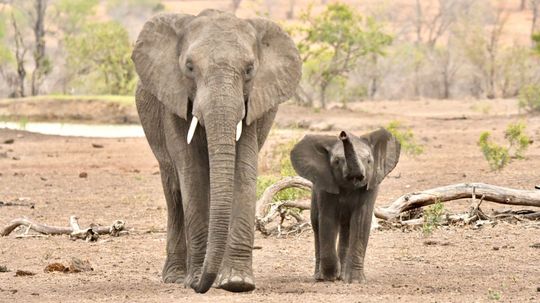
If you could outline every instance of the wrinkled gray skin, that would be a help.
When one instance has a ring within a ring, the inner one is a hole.
[[[319,281],[332,281],[340,279],[347,283],[365,283],[364,268],[364,260],[370,231],[373,209],[380,182],[398,163],[400,152],[400,144],[389,132],[382,128],[357,138],[349,132],[341,132],[340,137],[315,135],[307,135],[291,150],[291,159],[294,168],[299,175],[313,182],[311,213],[311,219],[314,232],[316,260],[315,267],[315,279]],[[336,253],[336,241],[339,234],[339,243]]]
[[[267,136],[276,113],[278,104],[288,99],[293,93],[301,76],[301,61],[293,41],[273,22],[262,19],[239,19],[232,15],[213,10],[205,10],[197,16],[177,14],[164,14],[153,17],[144,26],[138,38],[132,56],[140,81],[136,94],[136,102],[140,118],[149,144],[159,164],[168,210],[167,239],[167,256],[162,275],[166,283],[183,283],[200,293],[206,292],[213,284],[230,291],[249,291],[255,288],[252,270],[252,251],[254,235],[257,165],[257,155]],[[187,144],[187,136],[193,117],[199,118],[191,143]],[[239,140],[235,141],[239,121],[243,127]]]

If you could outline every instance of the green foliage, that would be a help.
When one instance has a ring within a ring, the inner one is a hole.
[[[493,171],[498,171],[505,167],[510,161],[510,158],[508,148],[498,145],[490,140],[491,133],[486,131],[481,134],[478,143],[480,147],[485,159],[487,160],[490,167]]]
[[[540,85],[534,84],[530,84],[532,85],[527,85],[523,86],[519,93],[518,104],[519,108],[527,111],[528,112],[540,112]]]
[[[416,155],[422,154],[424,150],[421,144],[417,143],[413,133],[411,129],[403,126],[400,121],[394,120],[384,127],[401,143],[401,149],[407,153],[407,154],[415,156]]]
[[[301,14],[300,19],[303,25],[291,29],[292,34],[301,37],[298,46],[304,62],[304,73],[311,85],[319,88],[321,101],[324,105],[328,87],[335,84],[344,90],[349,72],[356,67],[358,59],[369,54],[376,55],[385,55],[384,50],[392,41],[392,36],[383,32],[382,26],[372,18],[364,18],[351,7],[342,3],[334,3],[328,5],[320,15],[314,16],[310,6],[307,11]]]
[[[273,176],[269,175],[263,176],[259,176],[257,180],[257,198],[260,198],[265,189],[284,177],[293,176],[297,175],[290,160],[290,151],[298,141],[296,140],[291,140],[279,145],[275,149],[275,164],[273,166],[278,168],[279,174],[278,176]],[[274,198],[274,201],[296,200],[309,197],[310,192],[303,189],[293,188],[289,188],[279,192]]]
[[[508,146],[502,146],[490,140],[491,134],[487,131],[482,133],[478,141],[478,144],[482,152],[490,167],[494,171],[498,171],[504,168],[508,164],[509,164],[512,158],[517,159],[524,159],[524,154],[530,144],[530,140],[525,131],[527,125],[523,122],[509,123],[504,136],[508,143]]]
[[[536,33],[532,35],[532,39],[535,45],[534,48],[535,53],[540,54],[540,33]]]
[[[424,220],[422,230],[424,235],[428,235],[432,234],[434,229],[441,224],[445,210],[442,202],[438,201],[434,204],[424,209],[423,216]]]
[[[84,92],[89,92],[101,94],[118,94],[123,95],[132,94],[135,86],[136,78],[133,64],[130,58],[132,50],[127,31],[119,24],[115,22],[105,22],[101,23],[90,23],[84,26],[84,27],[79,35],[66,37],[66,49],[68,53],[68,64],[75,72],[76,76],[73,84]]]
[[[6,31],[7,23],[6,21],[8,17],[5,13],[0,12],[0,68],[5,64],[9,63],[14,62],[14,58],[9,49],[5,40],[6,38]]]
[[[96,12],[96,7],[100,0],[58,0],[53,3],[53,8],[55,15],[55,22],[60,29],[67,35],[78,32],[87,22],[87,18],[95,14]]]
[[[512,152],[514,158],[520,159],[524,159],[524,153],[527,149],[530,143],[530,139],[525,132],[526,126],[525,122],[518,122],[516,123],[512,123],[508,124],[507,128],[505,131],[505,138],[509,143],[509,151]]]
[[[488,292],[488,299],[491,300],[498,301],[500,300],[502,296],[500,292],[495,290],[489,289]]]

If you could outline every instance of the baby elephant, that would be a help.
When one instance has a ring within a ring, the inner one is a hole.
[[[315,280],[330,281],[340,279],[347,283],[365,282],[364,269],[364,259],[369,236],[373,210],[379,185],[385,176],[393,170],[400,157],[400,142],[386,130],[381,128],[377,130],[359,137],[343,130],[339,136],[307,135],[291,150],[291,159],[294,168],[299,175],[313,182],[311,213],[311,219],[315,237]],[[339,245],[336,253],[336,240],[339,232]]]

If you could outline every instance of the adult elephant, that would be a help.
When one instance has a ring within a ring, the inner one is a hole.
[[[206,292],[215,282],[218,287],[231,291],[249,291],[255,288],[252,269],[252,251],[254,236],[257,166],[258,153],[270,130],[279,104],[291,97],[301,77],[301,61],[294,42],[276,23],[263,19],[240,19],[230,14],[214,10],[205,10],[197,16],[178,14],[163,14],[155,16],[145,24],[137,40],[132,56],[140,80],[136,94],[137,109],[149,144],[159,163],[163,187],[168,207],[167,242],[167,257],[163,270],[163,281],[171,283],[184,283],[200,293]]]

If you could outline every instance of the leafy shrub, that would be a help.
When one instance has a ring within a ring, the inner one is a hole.
[[[487,160],[490,167],[494,172],[500,170],[509,163],[510,159],[508,149],[493,142],[490,139],[491,133],[486,131],[481,134],[478,143],[485,158]]]
[[[530,138],[525,134],[526,124],[523,122],[518,122],[516,123],[510,123],[505,131],[505,137],[509,143],[509,149],[510,153],[513,149],[513,157],[519,159],[524,159],[524,153],[527,149],[530,143]]]
[[[443,203],[438,201],[434,204],[429,206],[428,208],[424,209],[423,218],[424,216],[424,221],[422,229],[424,235],[428,235],[432,234],[433,230],[442,223],[443,216],[445,211]]]
[[[505,131],[505,138],[508,142],[508,147],[502,146],[490,140],[491,134],[487,131],[482,133],[478,141],[478,144],[482,152],[490,167],[494,171],[499,171],[511,162],[511,158],[520,159],[524,159],[524,154],[530,143],[530,139],[525,133],[526,124],[522,122],[510,123]]]
[[[518,105],[520,109],[523,109],[528,112],[540,112],[540,85],[525,85],[520,91],[518,99]]]
[[[422,154],[424,150],[422,145],[417,143],[413,133],[411,129],[404,127],[399,121],[395,120],[390,122],[390,123],[384,127],[400,142],[402,150],[411,155],[417,155]]]
[[[284,177],[293,176],[297,175],[292,165],[290,158],[290,151],[298,141],[296,140],[291,140],[287,142],[279,145],[275,149],[275,157],[273,166],[279,168],[279,176],[266,175],[264,176],[259,176],[257,180],[257,198],[258,200],[266,189]],[[289,188],[279,192],[274,198],[274,201],[296,200],[309,197],[310,193],[308,190],[293,188]]]

